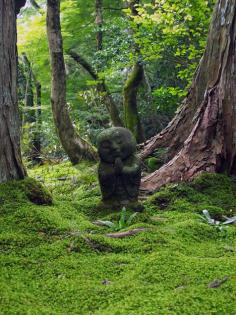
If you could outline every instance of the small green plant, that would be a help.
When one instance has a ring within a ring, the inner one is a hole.
[[[136,212],[132,214],[129,216],[127,215],[127,211],[126,207],[123,207],[121,211],[120,217],[118,222],[107,221],[99,220],[96,222],[99,223],[101,225],[106,226],[110,228],[115,231],[119,231],[131,225],[134,218],[137,216],[138,212]]]
[[[207,223],[214,226],[221,231],[223,230],[225,225],[232,224],[234,224],[236,221],[236,216],[230,218],[226,218],[226,220],[222,222],[223,221],[216,220],[211,217],[208,210],[206,210],[206,209],[202,211],[203,215],[201,215],[201,218]]]

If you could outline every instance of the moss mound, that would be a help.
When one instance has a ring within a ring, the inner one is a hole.
[[[6,202],[24,202],[29,200],[33,203],[41,205],[52,205],[52,196],[49,192],[41,183],[36,180],[32,178],[26,178],[18,181],[14,180],[6,183],[0,184],[0,204],[4,204]]]
[[[236,183],[235,179],[219,174],[214,174],[204,173],[192,182],[188,184],[185,183],[169,185],[163,188],[152,196],[149,199],[146,203],[147,207],[155,210],[176,211],[188,211],[201,212],[206,208],[214,219],[222,219],[222,215],[231,216],[236,214]]]
[[[190,185],[181,185],[166,187],[150,198],[145,204],[145,211],[139,214],[127,229],[145,226],[146,230],[134,236],[121,239],[114,239],[107,236],[111,228],[95,226],[92,222],[95,216],[93,210],[101,198],[96,179],[95,165],[81,163],[76,169],[68,163],[55,166],[44,166],[30,171],[30,175],[44,182],[53,195],[54,203],[50,206],[42,206],[29,201],[24,186],[12,182],[0,186],[0,263],[1,267],[0,282],[1,289],[0,308],[2,314],[61,314],[100,315],[193,314],[213,314],[230,315],[235,313],[235,294],[236,234],[235,225],[220,230],[200,220],[197,213],[202,207],[216,209],[225,213],[236,206],[233,194],[235,188],[233,179],[205,175]],[[115,210],[113,213],[97,213],[96,218],[117,222],[120,214]],[[165,199],[165,206],[160,209],[160,198]],[[216,193],[216,189],[223,194],[221,199]],[[227,200],[226,195],[232,199]]]
[[[52,203],[52,196],[46,188],[40,183],[33,179],[29,178],[28,178],[24,180],[23,186],[25,190],[26,195],[30,201],[36,204],[41,205],[51,205]]]

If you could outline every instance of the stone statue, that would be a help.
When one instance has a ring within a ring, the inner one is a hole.
[[[137,202],[141,177],[141,162],[135,153],[136,153],[136,142],[132,134],[128,129],[120,127],[113,127],[103,131],[98,137],[98,151],[100,158],[100,162],[98,171],[99,179],[103,200],[107,204],[124,206],[132,203]]]

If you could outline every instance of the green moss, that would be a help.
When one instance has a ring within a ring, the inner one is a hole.
[[[152,158],[148,158],[147,161],[147,165],[150,172],[152,172],[158,169],[159,167],[158,159],[154,157],[150,157]]]
[[[182,183],[169,185],[163,188],[152,196],[149,199],[146,203],[147,207],[156,210],[156,209],[168,211],[192,211],[200,213],[206,208],[212,216],[216,218],[220,218],[224,215],[232,216],[236,211],[236,184],[233,178],[218,174],[207,174],[202,174],[202,175],[189,184]]]
[[[30,178],[26,178],[24,181],[23,185],[25,190],[26,195],[29,199],[32,202],[39,205],[51,205],[52,203],[52,197],[51,195],[45,187],[40,183],[35,180]]]
[[[204,176],[204,181],[198,180],[189,185],[174,185],[164,188],[145,203],[145,211],[137,215],[136,220],[130,228],[147,227],[146,231],[123,239],[108,238],[109,228],[95,226],[92,222],[94,218],[114,220],[119,220],[119,213],[114,209],[113,213],[97,212],[93,210],[101,198],[97,184],[95,166],[82,164],[75,168],[66,163],[51,167],[48,175],[48,166],[30,170],[30,177],[44,178],[44,183],[52,192],[54,203],[50,206],[40,206],[29,201],[25,191],[18,181],[0,185],[0,263],[1,267],[0,280],[1,293],[0,306],[1,314],[78,314],[82,315],[173,314],[213,314],[230,315],[235,313],[234,305],[236,285],[235,279],[236,249],[236,233],[235,226],[230,226],[221,231],[203,222],[198,215],[202,208],[221,216],[236,205],[234,194],[235,184],[232,179],[224,177]],[[209,288],[209,283],[217,279],[223,279],[226,275],[229,279],[216,289]],[[69,175],[67,180],[57,180],[58,169],[60,173],[59,178]],[[160,199],[166,200],[162,211],[160,207]],[[77,184],[72,183],[71,176],[76,176]],[[216,195],[217,188],[223,199]],[[231,198],[227,203],[225,195]]]
[[[167,155],[167,149],[165,148],[160,148],[154,152],[152,157],[150,157],[145,160],[145,164],[147,165],[149,173],[150,172],[152,172],[158,169],[165,163]]]
[[[45,205],[52,205],[52,196],[44,186],[40,183],[34,179],[30,178],[26,178],[18,181],[14,180],[0,185],[0,206],[8,203],[9,202],[13,202],[17,203],[20,202],[24,202],[28,200],[36,204]]]

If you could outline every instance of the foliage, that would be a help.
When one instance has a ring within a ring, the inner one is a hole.
[[[135,212],[127,217],[127,211],[125,207],[123,207],[121,211],[119,221],[116,223],[111,222],[113,221],[107,221],[99,220],[96,222],[100,223],[100,224],[108,227],[115,231],[118,231],[128,227],[131,225],[134,219],[137,215],[139,213]]]
[[[208,31],[209,22],[215,0],[186,0],[182,1],[164,0],[162,1],[148,1],[143,5],[139,5],[137,8],[139,14],[133,18],[133,27],[135,30],[135,42],[140,48],[143,61],[146,64],[155,64],[154,77],[151,78],[154,87],[152,91],[156,108],[158,112],[167,112],[171,117],[186,94],[192,80],[193,76],[205,48]],[[129,9],[126,13],[130,14]]]
[[[210,216],[209,211],[205,209],[205,210],[202,211],[203,215],[201,215],[201,217],[203,220],[205,222],[209,224],[214,226],[221,231],[223,230],[224,226],[230,224],[234,224],[236,221],[236,216],[229,218],[222,222],[214,219]]]
[[[203,53],[205,46],[208,29],[209,21],[215,1],[195,0],[174,1],[172,0],[164,1],[155,1],[151,4],[147,3],[138,7],[139,15],[133,18],[137,29],[136,36],[136,42],[141,48],[145,60],[150,60],[160,58],[164,59],[172,64],[172,60],[175,59],[175,65],[178,69],[178,75],[181,79],[192,80],[192,75]]]
[[[73,49],[85,58],[94,68],[98,73],[99,77],[104,79],[118,108],[122,113],[123,93],[123,86],[130,69],[137,57],[134,48],[138,45],[145,72],[145,81],[143,87],[139,89],[138,104],[147,138],[152,136],[168,123],[185,95],[195,69],[203,52],[208,30],[209,19],[212,11],[214,0],[192,0],[144,1],[144,4],[137,8],[139,13],[135,18],[131,19],[129,9],[122,10],[125,6],[125,1],[103,0],[103,47],[102,51],[96,51],[96,44],[95,5],[94,0],[84,1],[61,1],[61,18],[67,77],[67,100],[73,122],[83,137],[87,138],[95,145],[98,132],[110,125],[109,116],[104,105],[100,94],[95,90],[95,83],[87,73],[66,54],[68,50]],[[42,86],[42,126],[41,137],[43,152],[43,156],[58,157],[64,157],[64,155],[54,129],[50,103],[50,87],[51,83],[48,48],[46,36],[46,22],[45,1],[38,1],[42,9],[39,11],[29,6],[24,9],[18,20],[18,41],[19,55],[25,52],[31,63],[33,71]],[[27,144],[29,140],[27,133],[29,126],[24,125],[25,134],[23,139],[24,149],[27,153]],[[21,88],[19,95],[22,106],[24,102],[24,92]]]

